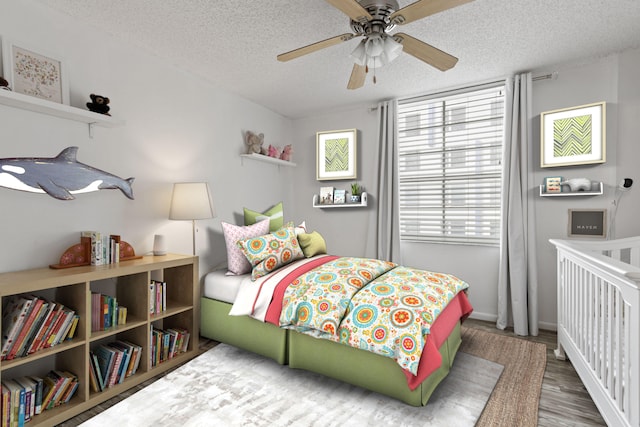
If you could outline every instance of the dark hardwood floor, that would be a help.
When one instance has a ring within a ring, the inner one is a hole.
[[[557,360],[554,355],[557,337],[555,332],[541,330],[537,337],[520,337],[515,335],[512,329],[500,330],[496,328],[495,323],[471,319],[466,319],[465,326],[477,328],[490,332],[543,343],[547,346],[547,364],[543,381],[539,406],[538,427],[549,427],[607,426],[570,362]],[[92,409],[68,420],[58,427],[74,427],[78,425],[158,379],[161,375],[99,405]],[[200,337],[200,351],[204,352],[215,346],[217,342]]]
[[[547,363],[543,381],[539,406],[538,427],[548,427],[607,426],[575,370],[569,361],[562,361],[555,358],[554,351],[557,346],[557,333],[553,331],[540,330],[538,337],[521,337],[514,334],[513,329],[509,328],[503,331],[496,328],[494,323],[471,319],[467,319],[464,325],[495,333],[542,343],[547,346]]]

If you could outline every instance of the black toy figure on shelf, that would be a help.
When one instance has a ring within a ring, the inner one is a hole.
[[[109,98],[100,95],[90,94],[91,102],[86,103],[87,107],[90,111],[110,116],[109,112],[110,108],[108,105],[110,101]]]
[[[11,90],[9,87],[9,84],[7,80],[0,76],[0,89]]]

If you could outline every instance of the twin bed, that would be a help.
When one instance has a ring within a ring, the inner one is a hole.
[[[318,373],[395,398],[413,406],[424,406],[437,386],[449,372],[461,342],[461,322],[473,310],[466,297],[467,284],[451,275],[423,271],[400,266],[384,261],[319,254],[303,258],[275,268],[258,278],[249,274],[228,276],[225,269],[206,274],[201,302],[201,336],[232,345],[270,358],[281,364]]]

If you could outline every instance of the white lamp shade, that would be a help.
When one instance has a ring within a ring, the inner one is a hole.
[[[175,183],[173,189],[169,218],[173,220],[191,220],[211,218],[215,216],[215,210],[212,203],[207,182],[188,182],[186,183]]]

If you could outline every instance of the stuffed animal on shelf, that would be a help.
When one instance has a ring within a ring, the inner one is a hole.
[[[0,89],[10,90],[8,81],[2,77],[0,75]]]
[[[245,135],[245,142],[247,146],[247,154],[255,154],[253,153],[267,155],[267,148],[263,147],[264,139],[264,134],[260,133],[261,134],[256,134],[248,130]]]
[[[591,181],[587,178],[572,178],[574,179],[569,179],[561,182],[560,184],[569,186],[571,192],[583,191],[587,191],[591,190]]]
[[[91,102],[86,103],[87,107],[90,111],[110,116],[109,112],[110,108],[108,105],[110,101],[109,98],[99,95],[94,94],[90,94]]]
[[[280,159],[283,160],[287,161],[291,161],[292,156],[293,152],[291,144],[289,144],[284,147],[280,156]]]
[[[280,157],[280,153],[279,148],[271,145],[269,145],[268,150],[268,156],[274,158],[278,159]]]

